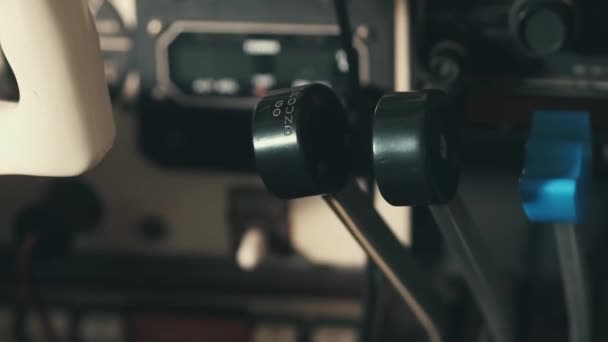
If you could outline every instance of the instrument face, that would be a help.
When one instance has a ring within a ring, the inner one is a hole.
[[[169,97],[185,105],[230,107],[242,102],[247,103],[253,99],[267,95],[271,90],[302,85],[314,82],[326,84],[341,92],[345,92],[348,66],[345,53],[341,49],[337,29],[334,25],[317,25],[237,23],[179,21],[174,23],[159,37],[157,69],[159,78],[159,87],[166,90]]]
[[[216,1],[187,0],[176,3],[170,0],[137,1],[138,25],[135,35],[135,70],[141,75],[138,98],[143,114],[140,121],[141,149],[148,158],[163,166],[188,169],[212,169],[254,172],[255,162],[251,150],[250,129],[251,113],[259,99],[270,94],[274,90],[318,83],[328,86],[341,97],[346,96],[349,65],[341,47],[338,28],[333,12],[332,3],[324,0],[300,1],[266,0],[254,3],[246,0]],[[353,42],[359,58],[359,72],[362,82],[374,95],[393,88],[392,62],[392,20],[392,7],[383,2],[356,0],[351,7],[355,31]],[[222,150],[212,147],[222,145]]]

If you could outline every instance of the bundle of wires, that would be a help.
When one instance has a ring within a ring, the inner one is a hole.
[[[16,264],[16,276],[18,288],[25,311],[31,313],[36,319],[39,325],[45,342],[61,342],[55,333],[45,306],[41,302],[40,297],[33,283],[33,279],[32,274],[34,251],[40,240],[39,235],[35,232],[30,232],[25,235],[18,247],[15,260]]]

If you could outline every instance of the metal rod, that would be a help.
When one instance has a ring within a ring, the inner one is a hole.
[[[486,320],[496,342],[508,342],[514,340],[514,331],[515,327],[513,317],[514,313],[507,294],[506,285],[500,278],[497,269],[493,264],[481,237],[480,233],[469,214],[461,198],[457,195],[447,206],[430,206],[431,211],[444,238],[448,249],[454,254],[464,271],[464,276],[479,307]]]
[[[339,193],[323,196],[326,202],[343,223],[364,250],[386,277],[417,318],[427,333],[429,342],[438,342],[446,340],[441,327],[444,320],[440,318],[441,306],[437,297],[431,290],[433,286],[432,277],[425,268],[416,261],[408,249],[401,244],[374,208],[369,196],[357,187],[356,183],[352,181]]]
[[[587,282],[584,261],[577,237],[575,224],[554,224],[553,226],[560,263],[563,285],[565,293],[566,303],[568,313],[570,342],[589,342],[591,338],[590,301],[588,284]]]

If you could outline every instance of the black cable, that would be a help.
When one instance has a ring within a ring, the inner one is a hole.
[[[17,252],[16,259],[16,270],[17,280],[26,311],[31,311],[37,319],[42,331],[45,342],[60,342],[53,329],[48,312],[39,299],[34,287],[32,280],[32,261],[35,247],[39,244],[39,238],[38,234],[30,232],[24,238]]]
[[[349,101],[354,110],[358,112],[362,110],[360,104],[361,96],[361,89],[359,77],[359,64],[358,55],[353,43],[353,33],[351,25],[346,2],[348,0],[334,0],[335,13],[339,28],[342,48],[345,52],[349,67],[348,73],[349,79]]]
[[[352,111],[357,115],[365,115],[365,111],[360,80],[358,54],[353,44],[353,33],[347,6],[347,0],[334,0],[334,4],[336,19],[339,27],[341,44],[346,56],[349,67],[348,71],[349,83],[349,89],[347,103]],[[361,334],[360,339],[362,342],[371,341],[373,333],[374,318],[376,311],[379,287],[379,280],[377,274],[377,269],[368,256],[366,271],[366,289],[363,318],[363,323],[361,327]],[[367,179],[367,187],[370,198],[373,202],[375,188],[375,184],[372,174]]]

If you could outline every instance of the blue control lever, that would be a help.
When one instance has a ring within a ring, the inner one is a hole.
[[[592,155],[590,118],[587,112],[542,111],[534,113],[531,131],[526,147],[524,167],[520,181],[520,189],[525,213],[531,222],[551,223],[554,230],[565,292],[569,319],[570,341],[587,342],[591,340],[589,293],[586,280],[583,256],[578,243],[575,224],[582,222],[585,214],[591,174]]]
[[[582,220],[586,205],[586,196],[591,173],[591,134],[589,113],[581,112],[542,111],[534,113],[532,127],[526,147],[526,153],[523,172],[520,182],[520,190],[526,215],[532,222],[569,223],[578,223]]]

